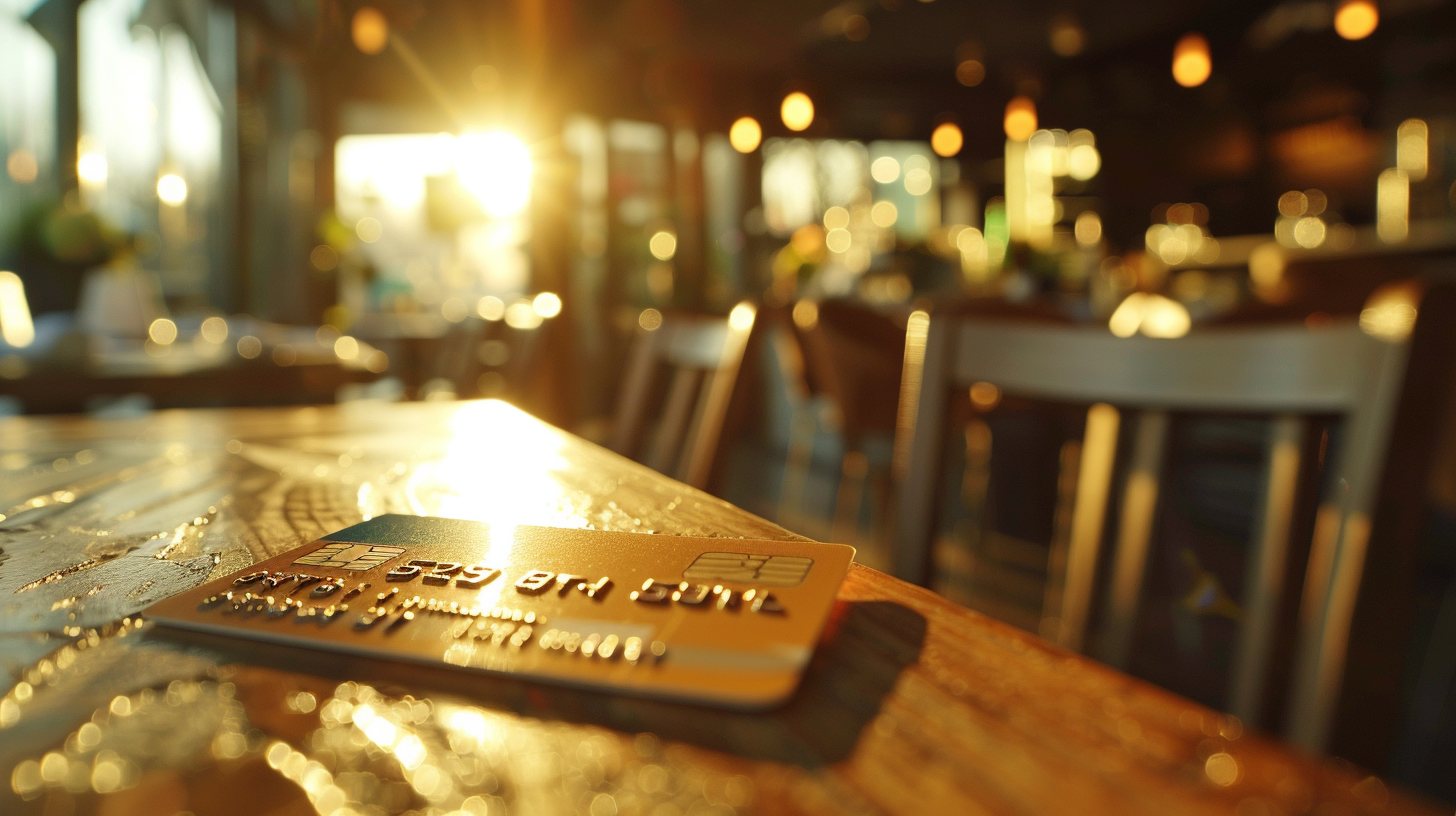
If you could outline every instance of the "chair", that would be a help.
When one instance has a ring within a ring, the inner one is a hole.
[[[795,334],[802,350],[803,378],[811,390],[827,398],[834,409],[817,418],[839,433],[843,443],[838,494],[834,514],[834,539],[847,541],[857,538],[861,510],[866,491],[872,496],[871,512],[888,516],[892,447],[900,422],[902,372],[906,357],[907,320],[917,319],[845,299],[830,299],[816,304],[804,301],[796,306]],[[790,463],[807,465],[807,452],[791,451]],[[816,423],[812,419],[807,432],[798,434],[795,441],[813,439]],[[875,449],[877,441],[885,442],[883,453]],[[880,545],[879,534],[870,546]],[[876,524],[878,533],[888,524]]]
[[[1328,739],[1384,455],[1410,343],[1375,339],[1350,321],[1316,331],[1300,326],[1216,328],[1174,340],[1114,337],[1104,329],[941,317],[932,318],[898,518],[895,574],[923,584],[930,574],[930,547],[947,405],[952,390],[987,381],[1010,395],[1090,406],[1064,534],[1052,544],[1043,633],[1067,648],[1082,650],[1088,629],[1124,411],[1135,417],[1119,496],[1120,508],[1096,656],[1115,666],[1124,666],[1130,652],[1158,501],[1163,455],[1171,411],[1210,411],[1273,415],[1265,462],[1266,482],[1246,568],[1244,618],[1233,653],[1227,709],[1246,720],[1257,721],[1262,704],[1286,572],[1305,429],[1311,417],[1334,414],[1344,418],[1344,430],[1316,518],[1298,619],[1287,735],[1296,742],[1318,751]]]
[[[727,318],[666,314],[658,327],[640,330],[630,352],[610,442],[610,448],[697,488],[706,489],[712,476],[715,458],[756,314],[755,306],[740,302]]]

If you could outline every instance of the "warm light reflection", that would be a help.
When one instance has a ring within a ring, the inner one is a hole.
[[[1101,162],[1100,154],[1095,145],[1095,138],[1091,131],[1084,129],[1078,129],[1070,132],[1068,136],[1067,175],[1076,180],[1085,181],[1095,177],[1099,171]]]
[[[1001,389],[993,383],[982,381],[971,385],[968,392],[969,397],[973,405],[979,410],[988,411],[994,409],[1000,402],[1002,395]]]
[[[1335,14],[1334,25],[1336,32],[1343,38],[1349,40],[1358,40],[1367,37],[1375,31],[1379,22],[1379,14],[1377,6],[1370,0],[1347,0],[1341,3]]]
[[[663,320],[663,314],[658,310],[653,308],[649,308],[642,311],[638,317],[638,323],[639,327],[646,331],[654,331],[661,327]]]
[[[901,169],[899,161],[890,156],[882,156],[872,161],[870,169],[871,176],[877,183],[888,184],[899,178]]]
[[[365,6],[358,9],[352,18],[351,37],[356,47],[365,54],[374,55],[382,52],[389,42],[389,25],[383,13],[376,8]]]
[[[217,344],[225,342],[229,334],[229,326],[224,318],[216,316],[205,318],[200,327],[200,336],[207,342]]]
[[[904,179],[904,186],[907,192],[915,196],[921,196],[929,192],[933,185],[933,179],[928,169],[924,167],[917,167],[906,171]]]
[[[1412,183],[1424,180],[1428,172],[1429,162],[1429,129],[1426,122],[1420,119],[1407,119],[1397,128],[1396,153],[1396,167],[1405,172]]]
[[[35,334],[31,315],[22,280],[13,272],[0,270],[0,338],[10,347],[23,348],[29,346],[34,340]]]
[[[951,157],[957,155],[963,147],[964,140],[962,131],[956,124],[947,122],[941,124],[934,129],[931,136],[931,147],[937,155],[944,157]]]
[[[729,130],[729,140],[732,147],[737,151],[745,154],[750,153],[757,149],[762,140],[762,130],[758,121],[752,117],[744,116],[734,121]]]
[[[1191,327],[1191,316],[1182,304],[1160,295],[1135,292],[1124,299],[1109,319],[1109,330],[1118,337],[1127,338],[1139,333],[1152,338],[1172,339],[1186,335]]]
[[[169,173],[161,176],[158,180],[156,186],[156,191],[159,198],[163,203],[172,206],[179,206],[187,201],[188,187],[186,182],[180,175]]]
[[[1256,289],[1273,289],[1282,282],[1285,265],[1284,253],[1277,243],[1264,243],[1250,251],[1248,263],[1250,279]]]
[[[1102,236],[1102,224],[1098,213],[1090,209],[1079,214],[1074,223],[1074,236],[1078,244],[1087,247],[1094,247],[1100,243]]]
[[[1360,314],[1359,324],[1363,332],[1375,337],[1392,342],[1403,341],[1411,335],[1417,318],[1421,292],[1417,286],[1407,283],[1400,283],[1381,287],[1369,296]]]
[[[658,231],[652,235],[649,241],[649,250],[654,257],[661,261],[668,261],[674,257],[677,247],[677,240],[675,234],[667,231]]]
[[[811,125],[815,114],[813,102],[807,94],[796,91],[787,95],[781,103],[781,118],[786,127],[793,131],[803,131]]]
[[[1377,204],[1376,221],[1377,233],[1381,240],[1388,243],[1402,241],[1407,237],[1409,228],[1410,178],[1404,171],[1397,168],[1390,168],[1381,172],[1377,180]]]
[[[504,322],[511,328],[522,330],[531,330],[539,327],[545,319],[533,307],[532,302],[528,300],[520,300],[506,307],[504,315]]]
[[[357,359],[359,355],[360,347],[358,341],[354,338],[345,334],[334,341],[333,348],[335,354],[340,360],[349,361]]]
[[[1010,140],[1018,142],[1027,141],[1037,130],[1037,115],[1035,104],[1029,97],[1019,96],[1012,99],[1006,106],[1003,124],[1005,133]]]
[[[93,152],[86,152],[79,156],[77,162],[78,177],[82,182],[93,185],[101,185],[107,181],[109,174],[109,168],[107,160],[103,155]]]
[[[414,513],[487,522],[495,526],[491,538],[491,548],[510,546],[512,526],[527,524],[584,528],[587,515],[563,504],[569,499],[551,473],[565,469],[567,464],[560,454],[564,437],[503,402],[490,400],[462,404],[450,419],[451,436],[439,461],[422,463],[407,482],[407,499]]]
[[[177,339],[178,331],[176,324],[172,320],[165,318],[158,318],[151,323],[148,329],[148,336],[151,341],[159,345],[169,345]]]
[[[541,292],[532,299],[532,309],[543,318],[553,318],[559,315],[562,309],[562,299],[553,292]]]
[[[824,214],[823,219],[823,225],[827,230],[842,229],[847,228],[850,223],[850,215],[848,210],[843,207],[835,206],[827,209]]]
[[[898,219],[898,211],[895,205],[889,201],[878,201],[871,209],[871,221],[876,227],[887,228],[892,227]]]
[[[502,132],[466,134],[456,139],[454,163],[461,185],[479,200],[490,215],[500,217],[516,215],[524,209],[529,199],[533,166],[529,150],[519,138]]]
[[[1208,42],[1202,34],[1190,33],[1180,39],[1174,49],[1172,72],[1175,81],[1183,87],[1195,87],[1204,83],[1211,75],[1211,59]]]
[[[729,314],[728,321],[730,328],[738,332],[746,331],[752,327],[756,316],[756,308],[749,303],[741,302],[734,307]]]
[[[484,296],[477,301],[476,308],[477,314],[483,319],[490,321],[500,321],[504,316],[506,307],[504,302],[499,298],[494,296]]]

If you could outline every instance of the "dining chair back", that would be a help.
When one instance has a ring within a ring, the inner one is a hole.
[[[668,313],[657,328],[640,330],[630,351],[609,447],[699,489],[708,487],[730,403],[756,316],[755,306],[740,302],[726,318]]]
[[[1408,352],[1408,341],[1376,339],[1349,320],[1314,331],[1303,324],[1212,328],[1175,339],[1117,338],[1104,329],[944,317],[932,318],[899,509],[895,573],[923,584],[931,574],[931,548],[948,401],[952,390],[990,382],[1006,394],[1073,405],[1089,405],[1065,534],[1051,546],[1042,633],[1078,652],[1095,639],[1094,656],[1120,668],[1128,661],[1150,552],[1170,417],[1172,412],[1220,412],[1271,416],[1264,464],[1265,488],[1259,502],[1245,573],[1242,622],[1233,653],[1227,710],[1255,722],[1263,704],[1289,554],[1306,428],[1312,416],[1340,416],[1343,427],[1316,516],[1298,618],[1287,736],[1316,751],[1326,743],[1344,664],[1345,646],[1364,563],[1374,500]],[[1111,563],[1097,637],[1087,638],[1099,563]],[[1101,557],[1108,505],[1115,495],[1120,501],[1111,559]],[[1133,418],[1124,467],[1116,468],[1124,414]]]

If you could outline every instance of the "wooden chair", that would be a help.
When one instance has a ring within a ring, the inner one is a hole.
[[[815,320],[798,320],[795,332],[802,350],[804,378],[811,390],[828,398],[834,410],[824,417],[842,439],[844,452],[840,466],[840,479],[833,527],[835,540],[857,540],[862,505],[867,492],[871,499],[871,514],[888,518],[890,501],[890,460],[879,467],[869,443],[877,437],[892,445],[898,431],[909,312],[899,314],[846,299],[830,299],[811,305]],[[871,548],[880,544],[886,524],[877,524]]]
[[[692,486],[705,489],[709,483],[728,410],[756,315],[755,306],[740,302],[727,318],[668,314],[656,329],[641,329],[631,349],[609,447]]]
[[[1125,665],[1131,646],[1158,502],[1163,451],[1171,411],[1215,411],[1273,415],[1265,464],[1267,481],[1247,559],[1243,623],[1235,646],[1227,708],[1245,720],[1258,721],[1283,588],[1306,423],[1314,415],[1341,415],[1345,421],[1328,483],[1335,486],[1319,503],[1298,619],[1287,736],[1314,751],[1325,746],[1344,665],[1345,647],[1362,571],[1379,477],[1410,343],[1375,339],[1349,321],[1316,331],[1300,326],[1215,328],[1174,340],[1114,337],[1104,329],[944,317],[931,320],[899,514],[895,574],[924,584],[931,572],[930,547],[950,390],[988,381],[1010,395],[1089,405],[1067,531],[1051,548],[1048,607],[1043,609],[1043,633],[1070,649],[1084,648],[1124,411],[1135,417],[1115,539],[1096,656],[1115,666]]]

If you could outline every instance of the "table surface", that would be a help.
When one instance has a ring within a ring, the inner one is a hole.
[[[0,769],[0,812],[8,814],[442,814],[612,814],[864,813],[1354,814],[1435,812],[1349,765],[1313,762],[1215,712],[856,564],[841,589],[834,637],[820,647],[798,694],[782,710],[754,715],[373,663],[344,664],[309,653],[231,651],[171,641],[132,615],[161,598],[380,513],[415,513],[488,521],[685,535],[788,539],[792,533],[493,401],[464,403],[354,404],[321,408],[162,411],[139,419],[13,418],[0,421]],[[367,729],[350,721],[357,705],[379,712]]]

